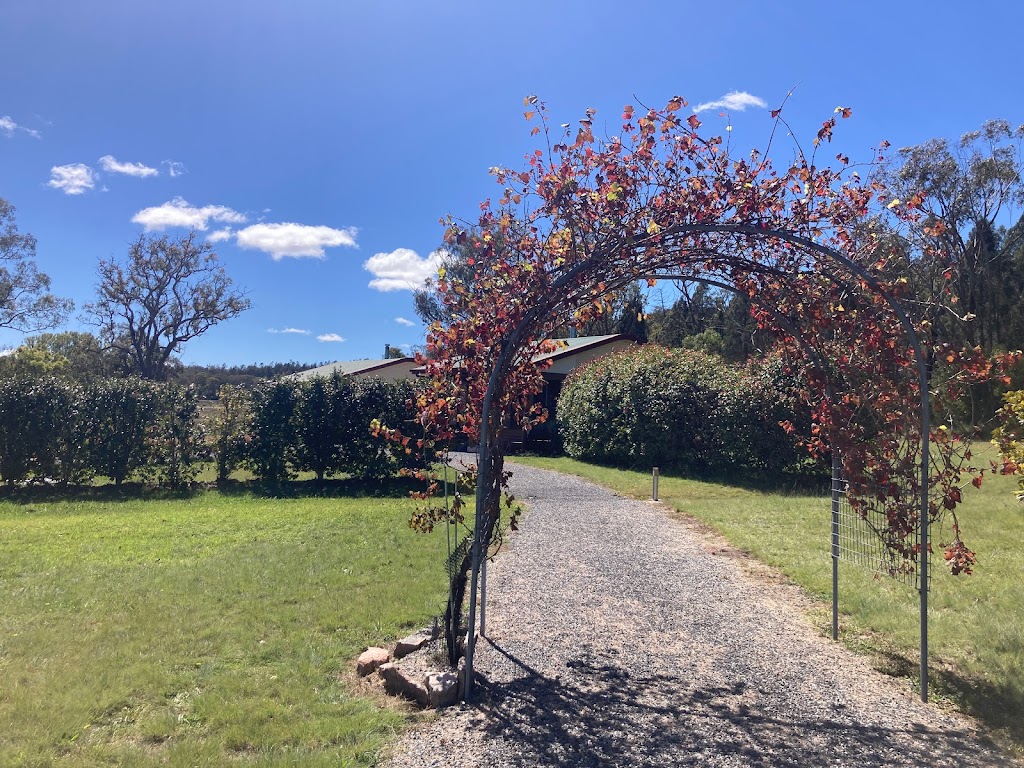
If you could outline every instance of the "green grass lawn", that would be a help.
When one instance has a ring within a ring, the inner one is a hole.
[[[347,766],[371,764],[409,715],[359,691],[351,673],[351,660],[363,649],[423,625],[442,610],[446,589],[443,567],[444,533],[424,537],[406,526],[412,503],[396,488],[391,497],[329,498],[290,493],[288,498],[267,498],[237,486],[230,492],[206,491],[154,499],[106,489],[90,497],[61,502],[46,492],[0,496],[0,765],[62,766],[241,765]]]
[[[977,552],[979,562],[973,576],[950,576],[940,555],[932,559],[934,574],[930,599],[930,666],[933,698],[949,700],[985,723],[1019,755],[1024,753],[1024,508],[1014,497],[1015,478],[987,476],[980,491],[968,486],[959,512],[965,542]],[[660,500],[718,530],[734,545],[779,569],[822,603],[811,618],[823,633],[831,631],[830,500],[825,487],[821,493],[754,490],[735,485],[662,475],[660,482]],[[840,598],[842,639],[851,646],[872,654],[881,670],[908,678],[908,684],[916,685],[919,649],[919,606],[916,590],[847,563],[841,563]],[[515,458],[530,465],[578,475],[638,499],[651,497],[650,474],[598,467],[571,459]],[[949,538],[949,528],[933,532],[933,542]]]

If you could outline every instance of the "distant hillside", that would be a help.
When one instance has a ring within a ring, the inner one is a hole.
[[[174,382],[184,385],[196,385],[202,399],[216,399],[219,388],[226,384],[237,386],[251,386],[259,380],[278,377],[328,364],[330,361],[309,363],[291,361],[283,363],[259,364],[236,366],[217,365],[213,366],[187,365],[178,367],[173,376]]]

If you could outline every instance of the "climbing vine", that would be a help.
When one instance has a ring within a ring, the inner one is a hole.
[[[591,109],[574,125],[553,126],[544,103],[528,96],[523,114],[539,144],[520,168],[491,168],[500,191],[482,204],[474,223],[447,219],[447,241],[470,246],[472,278],[440,272],[435,286],[452,322],[430,326],[423,365],[432,388],[420,398],[417,430],[397,428],[390,434],[412,450],[437,449],[460,435],[478,447],[477,524],[483,543],[496,534],[504,473],[501,433],[511,425],[528,429],[546,417],[533,400],[542,387],[541,370],[532,360],[559,326],[584,323],[607,310],[609,296],[640,278],[653,285],[662,276],[715,281],[749,297],[758,326],[775,337],[787,364],[804,369],[801,396],[812,409],[814,426],[805,448],[817,455],[837,452],[855,510],[880,510],[888,522],[882,540],[910,564],[921,558],[915,538],[926,493],[928,518],[952,516],[952,540],[942,543],[952,573],[969,573],[975,556],[963,542],[955,515],[964,482],[980,483],[985,470],[972,466],[968,436],[954,434],[938,413],[929,434],[921,435],[922,383],[954,402],[971,384],[999,374],[1012,360],[989,360],[979,350],[917,345],[916,336],[927,338],[929,319],[951,302],[949,287],[940,285],[934,297],[910,297],[900,236],[912,228],[930,258],[942,260],[942,223],[922,216],[923,195],[897,200],[845,156],[829,149],[838,122],[852,114],[843,106],[821,124],[806,152],[797,142],[785,148],[793,160],[777,166],[770,158],[775,133],[790,130],[779,109],[772,112],[775,128],[764,149],[739,153],[721,136],[704,136],[699,116],[685,113],[686,100],[674,96],[663,109],[625,106],[619,133],[598,139]],[[436,485],[423,493],[418,521],[442,515],[431,501]],[[931,469],[924,489],[919,471],[927,449]],[[468,554],[460,578],[472,565]],[[882,160],[884,144],[871,161]]]

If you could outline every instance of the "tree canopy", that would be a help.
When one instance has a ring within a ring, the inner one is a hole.
[[[32,332],[59,325],[73,308],[72,302],[55,296],[49,292],[51,282],[49,276],[39,270],[35,262],[36,250],[36,240],[32,235],[19,232],[14,217],[15,208],[5,199],[0,198],[0,328],[8,328],[25,332]]]
[[[130,247],[126,263],[114,259],[100,260],[98,271],[97,300],[85,307],[85,319],[97,327],[106,346],[122,354],[129,363],[130,371],[144,378],[158,380],[166,378],[169,360],[186,342],[201,335],[217,324],[239,314],[251,305],[243,292],[236,289],[209,244],[199,240],[196,232],[180,238],[142,236]]]
[[[980,345],[986,349],[1016,349],[1024,345],[1024,225],[1005,226],[1016,219],[1024,207],[1024,157],[1022,153],[1024,126],[1013,127],[1007,120],[994,119],[952,143],[941,137],[901,149],[877,168],[876,178],[893,198],[916,201],[924,226],[906,231],[899,241],[904,252],[906,270],[916,292],[928,294],[945,283],[956,300],[930,318],[929,336],[958,344]]]

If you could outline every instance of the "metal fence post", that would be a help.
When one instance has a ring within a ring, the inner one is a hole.
[[[833,640],[838,640],[839,628],[839,569],[840,547],[840,463],[837,450],[833,449],[832,454],[832,509],[831,530],[832,544],[831,548],[832,558],[832,636]]]
[[[652,473],[652,500],[657,501],[659,500],[659,468],[655,466]]]
[[[480,637],[486,637],[486,611],[487,589],[487,554],[485,551],[481,567],[480,611]]]

